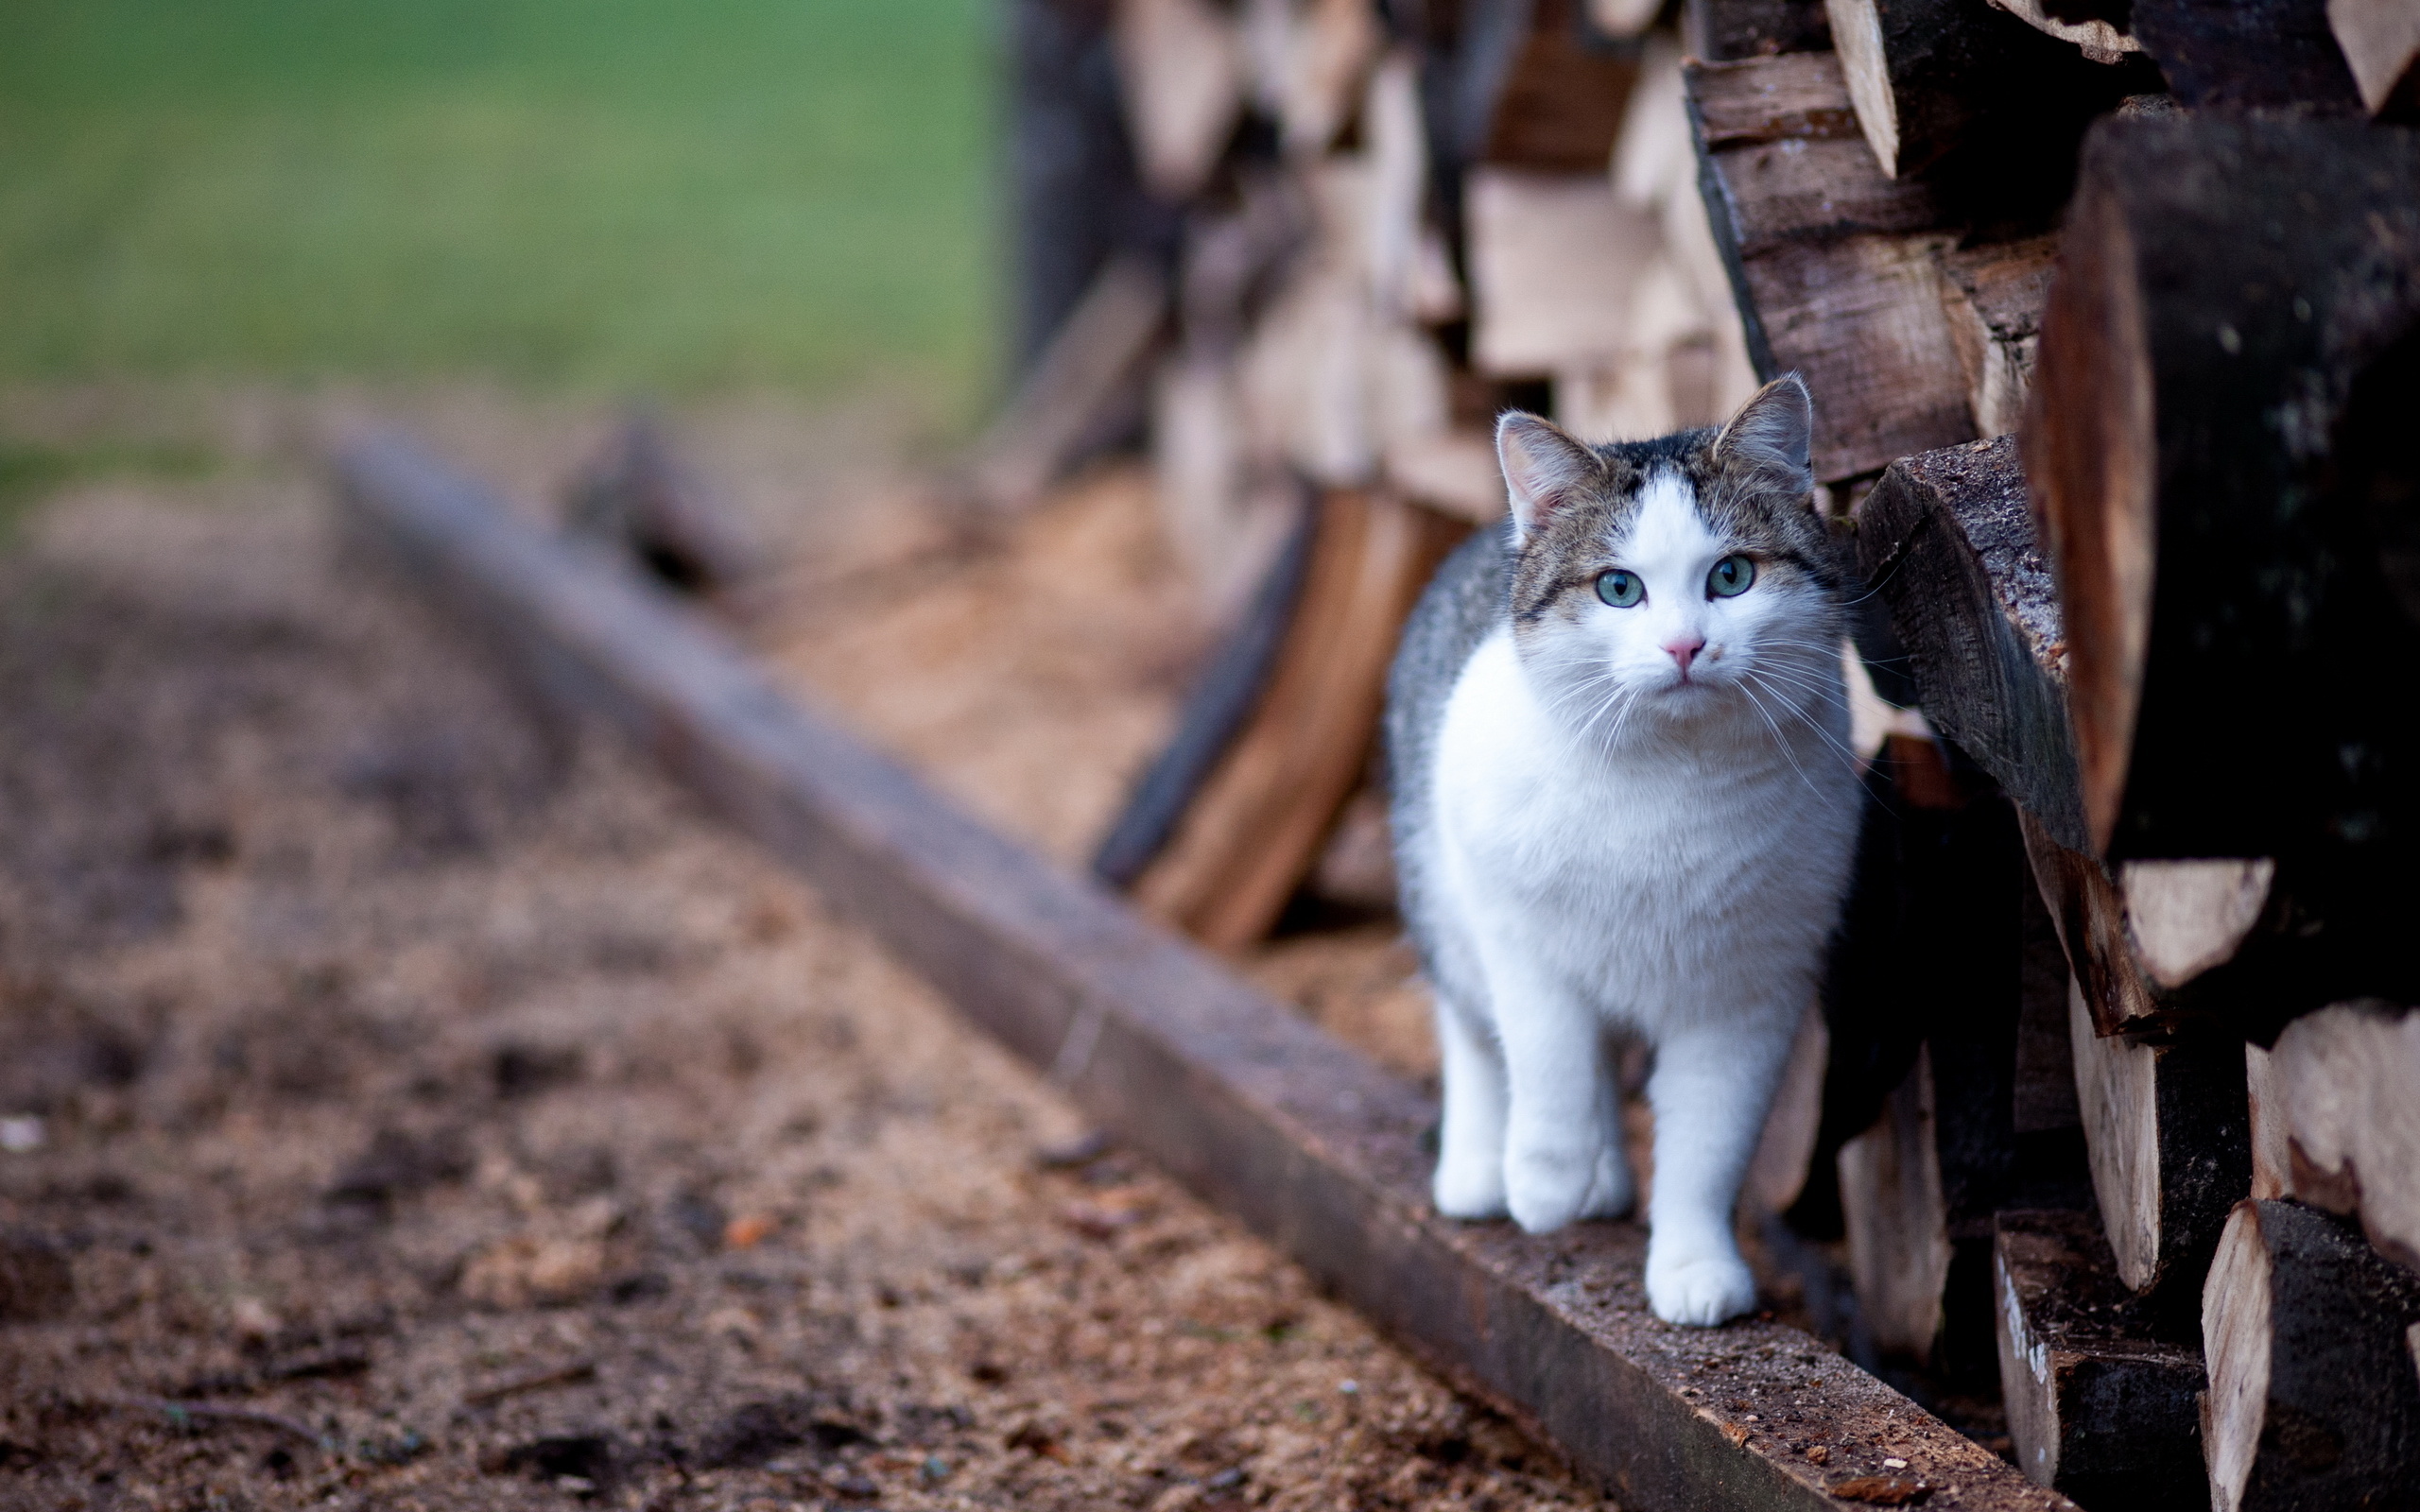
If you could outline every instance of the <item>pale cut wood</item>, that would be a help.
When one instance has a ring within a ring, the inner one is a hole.
[[[1719,1330],[1676,1330],[1651,1317],[1640,1280],[1645,1237],[1634,1224],[1582,1224],[1541,1241],[1503,1225],[1449,1224],[1433,1214],[1421,1140],[1436,1103],[1121,906],[1113,897],[968,819],[948,800],[793,698],[701,619],[597,555],[540,534],[479,486],[389,440],[354,449],[339,463],[345,534],[499,654],[550,713],[592,719],[630,739],[712,811],[806,879],[1013,1054],[1048,1072],[1098,1125],[1304,1264],[1313,1284],[1360,1310],[1443,1377],[1558,1443],[1577,1467],[1636,1512],[1838,1512],[1828,1481],[1888,1471],[1960,1491],[1960,1512],[2071,1512],[1976,1444],[1801,1331],[1746,1317]],[[1765,1404],[1787,1402],[1798,1431],[1834,1446],[1824,1469],[1798,1454]]]
[[[1390,444],[1382,457],[1383,474],[1390,488],[1417,503],[1475,525],[1490,524],[1501,519],[1508,506],[1499,463],[1491,438],[1481,432],[1447,431],[1405,438]]]
[[[2157,1045],[2098,1033],[2079,988],[2070,995],[2070,1031],[2080,1108],[2088,1143],[2094,1190],[2119,1277],[2137,1293],[2157,1293],[2166,1303],[2197,1293],[2230,1205],[2250,1186],[2249,1116],[2243,1060],[2233,1040],[2210,1035]]]
[[[994,510],[1012,510],[1028,505],[1061,475],[1109,409],[1132,400],[1133,387],[1145,376],[1145,366],[1166,325],[1170,305],[1167,278],[1146,259],[1129,254],[1111,260],[1044,351],[1011,402],[977,443],[968,480],[977,502]]]
[[[2245,1045],[2247,1095],[2252,1162],[2252,1178],[2248,1195],[2255,1200],[2271,1200],[2293,1195],[2290,1147],[2290,1126],[2275,1080],[2273,1057],[2270,1050],[2248,1040]]]
[[[2066,1211],[2010,1211],[1997,1214],[1993,1253],[1999,1374],[2013,1451],[2018,1467],[2037,1485],[2054,1487],[2091,1506],[2146,1512],[2200,1512],[2207,1506],[2198,1439],[2198,1398],[2206,1381],[2198,1350],[2162,1338],[2151,1310],[2123,1287],[2093,1215]]]
[[[1133,895],[1145,913],[1219,950],[1238,950],[1264,936],[1316,859],[1321,842],[1358,779],[1376,731],[1386,673],[1405,615],[1461,527],[1391,496],[1360,490],[1331,490],[1322,499],[1320,523],[1301,598],[1262,700],[1196,799],[1164,851],[1137,882]]]
[[[2141,52],[2141,46],[2130,33],[2107,20],[2096,17],[2064,19],[2050,15],[2042,0],[1990,0],[1990,4],[2052,37],[2074,44],[2090,60],[2106,64],[2121,62],[2127,55]]]
[[[1242,54],[1233,18],[1209,0],[1119,0],[1111,26],[1126,117],[1142,180],[1153,193],[1174,203],[1190,198],[1205,186],[1233,133],[1243,105]]]
[[[2157,986],[2172,990],[2232,960],[2269,907],[2276,869],[2273,860],[2258,858],[2242,860],[2131,861],[2120,867],[2121,890],[2125,899],[2127,937],[2135,960]]]
[[[1502,377],[1545,377],[1632,348],[1632,294],[1637,271],[1656,251],[1660,240],[1652,217],[1617,200],[1603,171],[1577,176],[1484,165],[1467,174],[1464,188],[1474,317],[1472,363],[1480,372]]]
[[[2044,235],[2016,242],[1944,251],[1940,258],[1945,313],[1967,384],[1968,401],[1979,434],[1991,438],[2017,431],[2031,383],[2040,319],[2055,269],[2056,237]]]
[[[2299,1512],[2310,1508],[2410,1508],[2420,1504],[2420,1379],[2413,1375],[2407,1335],[2420,1311],[2420,1278],[2383,1259],[2339,1221],[2290,1201],[2243,1201],[2229,1216],[2202,1303],[2203,1341],[2209,1380],[2201,1426],[2211,1506],[2219,1512]]]
[[[1936,1113],[1928,1054],[1920,1050],[1914,1068],[1885,1101],[1883,1116],[1875,1126],[1842,1145],[1838,1156],[1840,1190],[1849,1253],[1849,1269],[1861,1314],[1878,1349],[1927,1360],[1943,1332],[1943,1295],[1952,1258],[1935,1130]]]
[[[2420,118],[2420,7],[2404,0],[2326,0],[2329,26],[2355,77],[2365,109],[2374,118],[2410,122]]]
[[[2300,1199],[2340,1213],[2357,1213],[2373,1245],[2405,1265],[2420,1270],[2420,1010],[2370,1003],[2332,1006],[2296,1020],[2280,1034],[2271,1057],[2273,1088],[2283,1110],[2291,1194]]]
[[[1645,31],[1654,21],[1662,9],[1662,0],[1587,0],[1587,16],[1597,30],[1610,37],[1625,38],[1634,37]]]

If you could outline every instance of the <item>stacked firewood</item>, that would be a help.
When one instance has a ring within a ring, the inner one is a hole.
[[[1765,377],[1799,371],[1816,398],[1815,470],[1870,581],[1855,627],[1872,688],[1905,713],[1877,723],[1857,892],[1753,1189],[1798,1239],[1841,1240],[1865,1340],[2006,1402],[2014,1453],[2033,1477],[2100,1506],[2391,1506],[2420,1494],[2420,715],[2405,688],[2420,660],[2420,452],[2406,438],[2420,365],[2420,5],[2387,0],[1119,0],[1106,21],[1136,175],[1182,228],[1169,247],[1112,261],[986,450],[978,494],[1030,492],[1106,404],[1144,396],[1167,529],[1232,633],[1096,868],[1158,917],[1221,949],[1254,941],[1365,818],[1383,672],[1404,612],[1442,552],[1503,507],[1486,427],[1509,404],[1545,410],[1589,438],[1641,437],[1717,419]]]

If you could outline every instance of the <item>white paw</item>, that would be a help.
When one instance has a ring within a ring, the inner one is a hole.
[[[1659,1319],[1677,1324],[1709,1327],[1753,1310],[1756,1297],[1754,1277],[1735,1249],[1727,1246],[1669,1246],[1651,1241],[1646,1272],[1646,1285],[1651,1311]]]
[[[1492,1152],[1484,1155],[1447,1155],[1441,1160],[1432,1183],[1433,1199],[1441,1215],[1459,1220],[1485,1220],[1505,1217],[1507,1211],[1503,1160]]]
[[[1568,1149],[1531,1149],[1512,1151],[1506,1160],[1505,1186],[1510,1214],[1525,1231],[1535,1234],[1553,1231],[1588,1213],[1596,1187],[1597,1151],[1583,1147]]]
[[[1599,1156],[1594,1176],[1591,1194],[1580,1216],[1588,1219],[1614,1219],[1627,1214],[1634,1204],[1634,1188],[1626,1159],[1617,1148],[1609,1145]]]

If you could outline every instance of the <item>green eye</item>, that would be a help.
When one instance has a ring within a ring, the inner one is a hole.
[[[1644,585],[1635,574],[1626,570],[1615,569],[1600,574],[1596,580],[1596,589],[1600,599],[1609,606],[1618,608],[1634,607],[1643,601],[1645,594]]]
[[[1723,597],[1736,596],[1745,592],[1754,582],[1756,576],[1754,563],[1746,556],[1731,555],[1718,561],[1710,572],[1707,584],[1709,597]]]

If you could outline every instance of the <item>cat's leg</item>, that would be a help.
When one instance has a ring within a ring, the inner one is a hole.
[[[1668,1322],[1710,1326],[1750,1310],[1755,1303],[1754,1280],[1737,1246],[1732,1221],[1738,1192],[1762,1129],[1789,1042],[1792,1015],[1760,1015],[1755,1020],[1670,1031],[1660,1039],[1648,1090],[1655,1119],[1653,1188],[1650,1204],[1651,1237],[1645,1280],[1652,1313]]]
[[[1606,1059],[1599,1086],[1601,1103],[1597,1121],[1604,1134],[1589,1200],[1580,1216],[1588,1219],[1613,1219],[1628,1214],[1635,1201],[1635,1188],[1625,1143],[1619,1081],[1614,1049],[1609,1043],[1601,1048]]]
[[[1440,988],[1435,1012],[1441,1055],[1443,1103],[1439,1161],[1431,1190],[1440,1213],[1457,1219],[1502,1218],[1506,1212],[1504,1143],[1506,1108],[1505,1070],[1498,1049],[1475,1013],[1447,998]]]
[[[1487,975],[1506,1065],[1509,1106],[1506,1123],[1505,1186],[1508,1211],[1527,1232],[1545,1233],[1582,1217],[1628,1206],[1628,1193],[1598,1190],[1612,1176],[1605,1156],[1612,1134],[1608,1122],[1616,1098],[1600,1050],[1600,1022],[1592,1008],[1549,973],[1535,970],[1515,951],[1486,954]],[[1627,1186],[1627,1165],[1616,1168]]]

